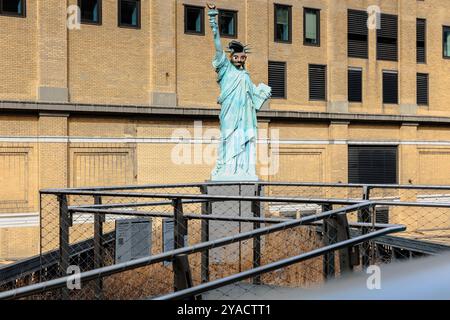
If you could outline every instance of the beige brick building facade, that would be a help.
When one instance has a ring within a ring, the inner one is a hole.
[[[39,188],[156,183],[198,182],[209,179],[213,163],[193,160],[191,164],[175,164],[172,155],[178,140],[172,140],[175,130],[188,130],[191,138],[199,138],[193,122],[202,121],[200,153],[204,154],[213,143],[204,133],[218,127],[218,115],[216,75],[211,65],[214,49],[205,0],[140,0],[140,28],[118,27],[119,0],[101,0],[101,25],[82,23],[79,29],[69,29],[66,24],[68,7],[77,4],[77,0],[23,0],[26,8],[24,18],[0,14],[0,259],[13,260],[36,254],[39,247]],[[259,115],[261,131],[269,132],[269,146],[259,151],[278,160],[279,170],[259,172],[262,180],[278,181],[348,182],[348,150],[351,145],[385,145],[398,147],[397,182],[403,184],[450,184],[450,60],[443,57],[443,26],[450,26],[450,2],[445,0],[217,0],[217,8],[237,11],[238,39],[252,47],[247,66],[255,83],[269,83],[269,60],[286,62],[286,97],[272,99]],[[381,12],[398,16],[398,61],[377,60],[377,30],[368,30],[368,59],[348,57],[347,9],[364,10],[373,5],[379,6]],[[291,6],[291,43],[274,42],[274,3]],[[326,65],[326,100],[314,101],[309,99],[308,64]],[[304,46],[304,7],[320,9],[320,46]],[[185,4],[204,7],[204,35],[185,34]],[[383,104],[383,70],[398,72],[398,104]],[[348,102],[348,68],[362,69],[362,102]],[[416,63],[416,18],[426,19],[426,63]],[[416,104],[416,73],[429,74],[429,102],[426,106]],[[224,48],[231,39],[223,39]]]

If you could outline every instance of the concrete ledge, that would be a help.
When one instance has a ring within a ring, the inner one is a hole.
[[[262,111],[266,111],[270,110],[270,100],[266,100],[262,105],[259,112]]]
[[[327,105],[327,112],[334,113],[348,113],[349,107],[349,103],[346,101],[329,101]]]
[[[68,88],[46,87],[38,87],[38,99],[39,101],[48,102],[68,102]]]
[[[58,112],[79,114],[83,113],[88,114],[100,114],[143,115],[173,118],[174,116],[190,118],[204,118],[217,119],[220,111],[218,107],[212,108],[190,108],[173,106],[169,107],[136,105],[99,105],[64,103],[24,102],[7,101],[0,101],[0,111],[7,111],[35,113],[46,112]],[[275,120],[292,121],[296,122],[305,121],[320,121],[324,122],[335,121],[368,122],[376,122],[387,123],[385,122],[403,123],[414,122],[412,123],[450,124],[450,117],[421,116],[413,115],[397,115],[342,113],[320,112],[290,111],[274,110],[263,110],[258,113],[258,119],[271,121]]]
[[[175,93],[168,93],[154,92],[150,92],[150,105],[159,106],[172,106],[177,105],[177,94]]]
[[[416,104],[400,104],[399,110],[401,115],[416,115],[418,110],[418,105]]]

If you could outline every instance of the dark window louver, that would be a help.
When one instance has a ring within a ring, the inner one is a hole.
[[[416,27],[417,49],[417,62],[420,63],[425,63],[426,61],[426,20],[424,19],[417,19]]]
[[[364,58],[368,58],[368,31],[367,24],[368,14],[366,11],[352,10],[348,10],[348,57]]]
[[[398,17],[395,15],[381,14],[381,28],[377,30],[377,59],[380,60],[397,61],[398,53],[397,39],[398,37]]]
[[[272,98],[286,98],[286,62],[279,62],[269,61],[268,68],[268,73],[269,77],[268,81],[270,86],[272,90]]]
[[[349,183],[380,184],[397,184],[397,146],[349,146],[348,151],[348,179]]]
[[[428,74],[418,73],[417,76],[417,104],[420,105],[428,105],[429,101],[429,84]]]
[[[362,70],[353,69],[349,69],[348,72],[348,101],[351,102],[362,102]]]
[[[309,100],[317,100],[326,101],[326,65],[309,65]]]
[[[375,212],[376,218],[376,223],[388,224],[389,222],[389,208],[387,207],[376,207]]]
[[[393,72],[383,72],[383,103],[388,104],[398,104],[398,74]]]

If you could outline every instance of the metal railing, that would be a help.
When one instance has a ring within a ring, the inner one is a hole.
[[[130,270],[167,261],[175,261],[179,257],[183,257],[207,250],[217,248],[245,240],[252,239],[259,236],[268,235],[280,231],[285,231],[303,225],[309,224],[359,210],[373,208],[373,203],[365,201],[358,204],[352,205],[339,209],[328,211],[321,214],[307,217],[297,220],[281,221],[258,219],[260,221],[275,223],[271,226],[265,227],[223,238],[173,250],[165,253],[97,269],[81,273],[79,279],[83,283]],[[293,257],[262,266],[257,267],[236,275],[204,284],[190,289],[186,288],[182,291],[162,298],[184,297],[198,294],[228,284],[259,275],[284,267],[337,250],[354,246],[379,236],[404,230],[404,226],[375,224],[376,230],[361,236],[350,239]],[[60,289],[64,290],[71,276],[61,278],[2,293],[0,293],[0,299],[21,298],[51,290]],[[199,219],[217,220],[222,217],[207,216]],[[174,274],[174,283],[179,282],[180,275]],[[273,200],[270,198],[258,197],[258,201]],[[175,211],[179,204],[177,200],[173,200]],[[224,197],[211,197],[212,200],[220,200]],[[177,232],[184,232],[181,227]],[[149,212],[146,216],[154,216]],[[72,208],[74,212],[78,209]],[[122,214],[122,212],[111,214]],[[229,221],[230,217],[225,218]]]
[[[41,190],[41,241],[40,270],[30,268],[22,274],[17,267],[17,279],[26,277],[30,272],[39,275],[26,283],[2,278],[0,285],[6,292],[0,294],[2,298],[72,299],[163,298],[186,298],[222,288],[229,283],[237,284],[250,280],[253,285],[297,286],[306,288],[349,271],[362,270],[370,264],[386,262],[446,250],[450,227],[450,186],[428,186],[261,182],[178,184]],[[131,218],[151,220],[149,236],[144,240],[151,244],[146,257],[122,263],[116,261],[117,223]],[[80,266],[83,289],[71,291],[66,288],[68,266]],[[164,228],[169,221],[173,224],[171,245]],[[223,292],[218,295],[230,298],[232,293]],[[30,287],[19,287],[34,282]]]

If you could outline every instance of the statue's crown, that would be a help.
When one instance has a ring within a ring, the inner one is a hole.
[[[248,53],[250,53],[250,47],[249,49],[248,45],[245,45],[240,42],[236,40],[232,40],[228,45],[227,52],[229,52],[233,54],[236,53],[241,53],[243,52],[247,54]]]

